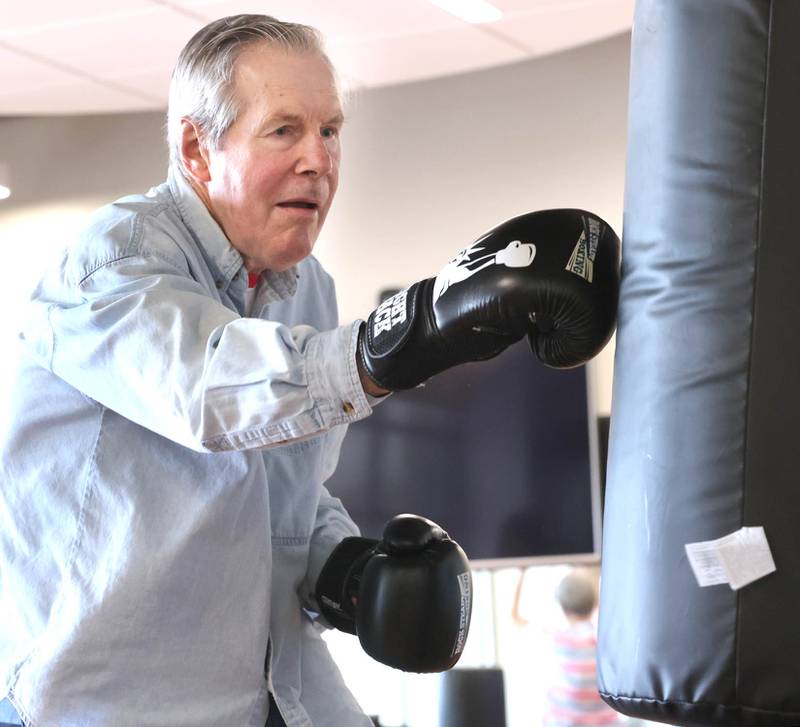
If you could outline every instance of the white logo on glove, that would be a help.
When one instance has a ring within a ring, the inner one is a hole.
[[[434,303],[453,285],[462,282],[478,272],[493,265],[502,265],[512,268],[527,267],[533,262],[536,252],[536,246],[531,243],[524,243],[518,240],[510,242],[504,249],[484,255],[476,255],[485,248],[478,246],[484,241],[485,237],[478,240],[462,251],[441,270],[437,277],[434,285],[433,298]]]
[[[376,338],[383,332],[388,332],[395,326],[406,321],[406,301],[408,289],[405,289],[384,301],[376,310],[374,314],[373,329],[373,337]]]

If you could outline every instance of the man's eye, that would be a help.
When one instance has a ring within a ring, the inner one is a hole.
[[[289,134],[290,130],[291,130],[289,126],[282,126],[276,129],[275,128],[274,134],[278,136],[284,136]]]
[[[324,138],[333,138],[338,136],[338,129],[335,127],[324,127],[321,133]]]

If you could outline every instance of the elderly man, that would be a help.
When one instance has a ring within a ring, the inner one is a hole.
[[[174,71],[169,108],[170,179],[144,196],[126,198],[97,212],[82,238],[36,289],[10,434],[3,444],[1,676],[24,722],[34,725],[172,726],[264,725],[273,693],[288,724],[367,725],[309,620],[301,617],[297,594],[307,606],[322,564],[339,541],[358,532],[342,507],[321,485],[334,467],[345,424],[370,413],[354,356],[359,323],[339,328],[332,280],[310,255],[337,189],[343,112],[331,68],[314,30],[264,17],[242,16],[211,23],[187,44]],[[294,443],[262,453],[261,448],[289,441]]]
[[[584,278],[563,270],[515,270],[500,287],[482,272],[440,294],[443,304],[462,298],[455,311],[436,314],[428,280],[418,283],[373,313],[368,322],[338,326],[333,283],[311,253],[337,189],[343,113],[334,75],[313,28],[245,14],[215,21],[198,32],[181,52],[171,84],[168,122],[171,165],[167,183],[104,207],[34,291],[7,434],[0,445],[3,488],[0,499],[0,689],[29,727],[210,727],[215,726],[364,727],[370,724],[342,682],[315,625],[315,616],[346,631],[369,632],[368,652],[387,663],[418,670],[450,666],[463,648],[469,604],[464,571],[446,534],[424,519],[395,523],[380,552],[449,547],[444,576],[454,605],[426,605],[456,626],[450,631],[420,609],[420,635],[429,621],[447,637],[441,658],[417,659],[429,642],[406,637],[417,627],[357,589],[364,563],[375,551],[323,484],[334,468],[346,424],[368,415],[375,396],[410,386],[462,361],[493,356],[531,328],[529,303],[486,318],[470,303],[470,286],[479,286],[481,303],[552,275],[585,285]],[[408,598],[408,584],[393,582],[394,591]],[[593,355],[599,341],[596,335],[583,355]],[[569,231],[565,261],[577,238]],[[614,285],[604,295],[615,302]]]

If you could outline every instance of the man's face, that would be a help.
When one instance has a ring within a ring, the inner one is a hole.
[[[323,59],[316,55],[298,53],[264,45],[257,45],[243,52],[236,64],[235,89],[241,110],[238,118],[225,134],[218,149],[208,151],[210,180],[206,188],[210,210],[244,260],[249,273],[259,273],[264,269],[284,271],[310,254],[332,202],[338,183],[342,108],[333,76]]]

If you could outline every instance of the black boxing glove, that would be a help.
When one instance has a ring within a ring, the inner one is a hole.
[[[316,598],[323,616],[337,629],[357,635],[364,651],[377,661],[401,670],[420,673],[445,671],[455,665],[463,651],[470,623],[472,584],[469,563],[462,549],[436,523],[424,518],[404,513],[387,522],[381,541],[357,537],[345,538],[334,550],[321,571],[316,587]]]
[[[489,231],[456,256],[436,277],[422,280],[383,302],[360,328],[359,357],[368,376],[381,388],[392,390],[412,388],[445,369],[464,362],[490,359],[527,334],[533,353],[546,365],[564,369],[582,364],[596,355],[609,340],[615,327],[620,277],[620,241],[610,226],[594,214],[576,209],[558,209],[530,213],[509,220]]]

